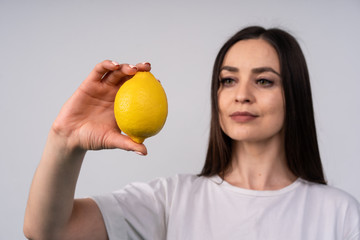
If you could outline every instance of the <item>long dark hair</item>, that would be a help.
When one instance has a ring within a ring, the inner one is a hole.
[[[226,54],[230,47],[239,41],[249,39],[262,39],[268,42],[277,52],[279,58],[281,74],[285,100],[284,142],[286,160],[289,168],[295,176],[316,183],[326,184],[319,152],[317,139],[309,75],[305,58],[299,45],[295,38],[291,35],[283,30],[275,28],[267,29],[253,25],[238,32],[226,42],[220,50],[216,58],[213,69],[211,92],[211,120],[209,142],[205,164],[199,176],[212,176],[217,174],[224,179],[226,171],[231,167],[232,141],[221,129],[219,119],[218,98],[217,93],[220,85],[219,80],[220,69]]]

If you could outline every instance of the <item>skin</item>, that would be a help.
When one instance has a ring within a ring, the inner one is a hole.
[[[150,63],[139,64],[135,66],[115,63],[107,60],[96,65],[93,70],[72,96],[64,105],[51,128],[42,157],[33,179],[26,208],[24,223],[24,235],[30,239],[108,239],[102,216],[95,202],[90,199],[74,199],[75,187],[86,150],[93,150],[117,148],[135,152],[141,155],[146,155],[147,151],[144,145],[133,142],[129,137],[122,135],[116,124],[113,114],[113,102],[118,89],[127,80],[138,71],[151,71]]]
[[[287,167],[285,159],[283,126],[284,122],[284,98],[280,72],[280,65],[278,56],[274,48],[264,40],[260,39],[238,41],[229,50],[224,59],[220,76],[221,85],[218,91],[219,117],[221,128],[233,141],[232,165],[225,178],[230,184],[244,188],[258,190],[274,190],[282,188],[290,184],[296,179]],[[252,114],[250,118],[232,116],[237,112],[246,112]]]

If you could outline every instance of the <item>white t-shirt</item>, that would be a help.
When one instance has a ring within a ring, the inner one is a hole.
[[[190,175],[177,175],[171,178],[160,178],[147,183],[133,183],[120,190],[107,195],[93,197],[102,213],[110,240],[121,239],[150,239],[159,240],[166,239],[173,240],[177,239],[186,240],[209,240],[213,239],[228,240],[234,239],[253,240],[329,240],[335,239],[348,240],[360,240],[360,204],[348,194],[338,189],[324,185],[311,183],[298,178],[294,183],[280,190],[270,191],[258,191],[239,188],[231,185],[217,176],[209,178]]]

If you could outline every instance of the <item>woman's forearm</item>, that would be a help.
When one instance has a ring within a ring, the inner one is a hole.
[[[24,230],[25,235],[29,238],[40,239],[57,239],[66,228],[71,216],[74,202],[74,195],[76,184],[84,156],[87,151],[69,145],[67,139],[60,136],[53,131],[50,131],[43,155],[34,177],[30,191],[25,215]]]

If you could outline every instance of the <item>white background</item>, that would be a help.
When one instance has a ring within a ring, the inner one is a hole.
[[[221,45],[232,35],[243,27],[254,24],[269,27],[280,27],[291,32],[299,41],[306,56],[311,76],[315,111],[319,141],[323,163],[329,184],[345,190],[360,200],[359,176],[360,134],[360,59],[360,0],[338,1],[239,1],[119,1],[12,1],[0,0],[0,147],[0,239],[23,239],[22,225],[25,206],[32,177],[40,158],[49,129],[63,103],[71,95],[97,62],[107,59],[134,64],[145,61],[152,62],[152,73],[160,79],[168,95],[169,111],[167,122],[161,133],[145,142],[149,152],[148,157],[140,157],[135,154],[118,150],[108,150],[88,153],[81,172],[76,193],[77,197],[99,194],[117,189],[132,181],[146,181],[159,176],[171,176],[177,173],[200,173],[207,146],[210,111],[210,81],[213,61]]]

